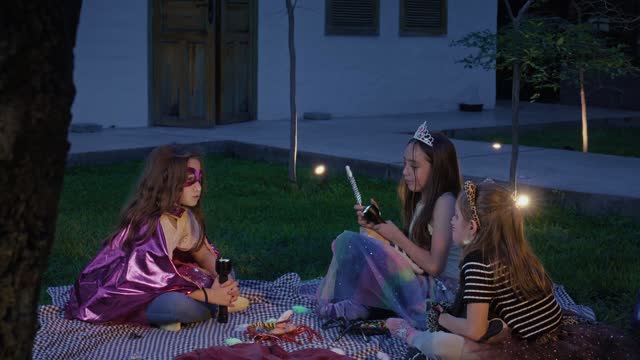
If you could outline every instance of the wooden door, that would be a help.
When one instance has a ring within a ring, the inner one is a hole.
[[[219,93],[218,105],[219,111],[217,124],[225,124],[246,121],[255,119],[257,106],[256,92],[257,58],[257,0],[219,0],[219,33],[218,42],[219,46],[218,57],[219,64],[217,89]]]
[[[162,126],[197,127],[210,127],[214,125],[215,109],[215,0],[152,0],[152,47],[151,52],[152,64],[150,104],[151,110],[151,125]]]

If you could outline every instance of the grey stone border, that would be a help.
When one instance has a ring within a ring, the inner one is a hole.
[[[618,215],[631,217],[636,220],[640,220],[640,198],[626,197],[602,194],[595,194],[538,187],[520,184],[520,190],[528,192],[536,203],[551,203],[575,209],[577,213],[589,215]],[[298,161],[300,165],[310,166],[320,163],[324,164],[331,173],[339,173],[343,171],[345,165],[350,165],[353,169],[357,169],[357,174],[389,180],[398,180],[401,175],[401,165],[362,160],[308,152],[298,152]],[[234,158],[284,164],[288,162],[289,151],[285,148],[245,143],[234,141],[213,141],[188,144],[199,148],[206,154],[217,154]],[[154,147],[150,147],[72,154],[68,156],[67,167],[89,165],[112,164],[126,161],[143,160]],[[484,178],[465,176],[466,180],[481,181]]]

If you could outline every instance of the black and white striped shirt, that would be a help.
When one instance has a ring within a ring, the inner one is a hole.
[[[515,335],[525,338],[534,338],[556,329],[559,325],[561,318],[561,309],[554,296],[552,291],[531,300],[524,301],[518,298],[514,290],[504,274],[495,277],[493,264],[484,260],[480,252],[475,251],[464,258],[461,270],[461,281],[464,290],[463,297],[464,303],[490,303],[489,312],[496,315],[509,325]]]

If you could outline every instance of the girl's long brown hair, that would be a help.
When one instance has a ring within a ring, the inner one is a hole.
[[[194,149],[177,144],[159,146],[151,152],[147,159],[144,170],[138,182],[135,190],[121,212],[120,218],[119,231],[131,226],[123,245],[126,251],[132,248],[137,244],[146,241],[153,233],[162,214],[176,212],[187,176],[187,163],[189,159],[196,159],[200,161],[202,169],[204,167],[200,153]],[[203,218],[199,201],[196,206],[190,208],[200,226],[200,237],[197,247],[201,246],[205,235]],[[204,178],[200,182],[204,193]],[[141,234],[142,226],[147,226],[145,231]],[[109,240],[109,245],[114,238],[115,233]]]
[[[545,271],[543,265],[536,256],[525,237],[523,215],[520,209],[516,206],[511,193],[506,187],[495,183],[485,182],[477,184],[476,210],[480,221],[480,226],[474,240],[464,248],[464,256],[478,249],[488,261],[494,263],[494,270],[497,276],[505,274],[507,275],[511,285],[521,299],[534,299],[545,293],[552,291],[552,281]],[[458,205],[463,218],[469,222],[472,218],[470,205],[467,196],[463,193],[458,198]]]
[[[418,146],[427,155],[427,159],[431,166],[431,172],[426,184],[424,192],[412,192],[407,186],[403,178],[400,182],[398,192],[403,209],[402,217],[405,234],[416,244],[426,249],[431,249],[431,236],[428,231],[428,225],[431,221],[435,204],[438,198],[443,194],[449,192],[457,196],[461,188],[461,179],[456,151],[452,142],[444,134],[435,132],[431,134],[434,138],[432,147],[420,141],[413,139],[408,142],[408,146]],[[412,229],[413,233],[409,234],[409,227],[417,204],[422,198],[424,207],[420,216],[416,221]]]

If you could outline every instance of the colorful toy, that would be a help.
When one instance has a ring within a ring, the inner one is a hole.
[[[309,313],[311,310],[308,308],[304,306],[300,305],[293,305],[292,308],[293,312],[297,314]]]
[[[311,328],[303,324],[297,325],[292,324],[290,319],[293,313],[291,310],[287,310],[276,322],[257,322],[249,325],[244,333],[245,336],[249,336],[255,341],[264,341],[275,342],[279,340],[289,342],[293,342],[302,346],[302,342],[297,339],[298,335],[307,334],[307,341],[312,342],[316,338],[322,342],[322,336]]]
[[[250,303],[248,299],[244,297],[241,296],[240,295],[234,303],[232,307],[228,307],[228,311],[229,313],[233,313],[245,310],[249,305]]]
[[[225,345],[230,346],[232,346],[236,344],[242,343],[242,340],[238,339],[239,338],[229,337],[231,338],[226,338],[224,341]]]

